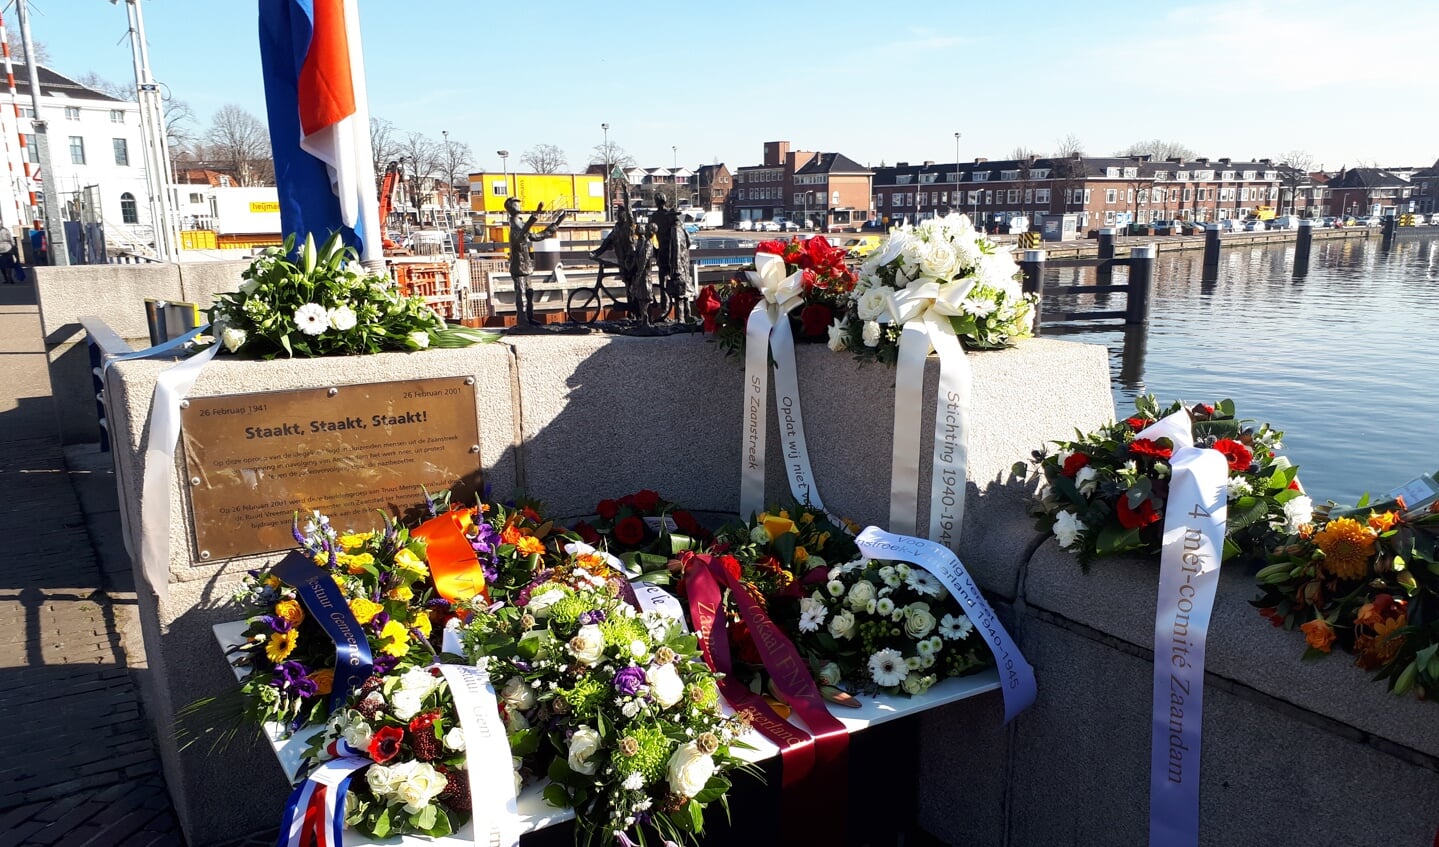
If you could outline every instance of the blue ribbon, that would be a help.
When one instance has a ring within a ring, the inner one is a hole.
[[[369,644],[361,626],[351,612],[339,586],[327,570],[319,567],[303,553],[296,551],[289,554],[271,570],[280,579],[294,588],[314,619],[319,623],[336,647],[336,667],[330,701],[330,712],[341,709],[350,693],[361,685],[369,675],[373,664]]]

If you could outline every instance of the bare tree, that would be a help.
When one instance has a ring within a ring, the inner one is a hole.
[[[1062,159],[1072,158],[1076,153],[1081,156],[1085,155],[1082,143],[1076,135],[1071,133],[1056,141],[1056,147],[1053,157],[1057,159]]]
[[[1280,181],[1288,196],[1287,212],[1292,215],[1295,210],[1295,202],[1299,189],[1309,186],[1311,182],[1310,174],[1314,168],[1314,160],[1312,155],[1306,151],[1295,149],[1285,154],[1278,169]]]
[[[612,141],[607,144],[602,143],[594,147],[591,156],[592,163],[608,164],[611,170],[616,167],[625,168],[634,167],[635,159],[619,145]]]
[[[267,185],[273,181],[273,165],[267,128],[259,118],[236,104],[226,104],[216,111],[206,135],[209,146],[209,155],[231,171],[241,186]]]
[[[373,165],[377,180],[382,179],[388,164],[398,159],[401,154],[401,144],[393,124],[385,119],[372,116],[369,121]]]
[[[410,132],[398,143],[398,151],[403,164],[407,198],[419,223],[423,207],[432,194],[437,176],[441,175],[443,148],[440,143],[418,132]]]
[[[18,28],[12,24],[7,24],[6,31],[6,39],[12,56],[19,58],[22,63],[28,61],[23,49],[23,41]],[[47,46],[42,42],[34,39],[32,33],[32,43],[36,55],[35,60],[39,65],[48,66],[51,59]]]
[[[1155,161],[1164,161],[1171,158],[1192,159],[1197,155],[1192,149],[1180,143],[1156,138],[1146,141],[1136,142],[1121,150],[1116,151],[1115,155],[1124,157],[1148,155]]]
[[[108,79],[93,71],[89,71],[75,80],[86,87],[121,100],[136,101],[136,91],[132,83],[121,83]]]
[[[463,142],[454,141],[447,138],[440,147],[440,168],[446,179],[445,188],[446,196],[455,197],[455,184],[461,175],[467,175],[473,164],[473,153],[469,145]]]
[[[1018,145],[1009,152],[1008,158],[1018,161],[1024,161],[1033,158],[1037,158],[1041,155],[1031,148],[1026,147],[1022,145]]]
[[[164,127],[168,146],[173,154],[190,149],[197,141],[195,130],[195,114],[186,101],[178,99],[169,99],[162,102]]]
[[[567,166],[567,159],[563,150],[556,145],[544,143],[536,145],[525,151],[520,158],[521,162],[531,168],[535,173],[550,174],[563,172]]]

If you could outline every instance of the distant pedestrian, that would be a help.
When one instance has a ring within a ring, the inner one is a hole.
[[[16,263],[16,246],[13,235],[9,227],[0,225],[0,279],[6,284],[12,284],[16,282],[15,275]]]
[[[48,265],[48,242],[46,238],[46,233],[42,230],[37,228],[30,231],[30,239],[34,260],[33,264],[39,266],[44,265]]]

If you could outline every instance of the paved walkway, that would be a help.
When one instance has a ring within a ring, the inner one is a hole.
[[[114,482],[105,459],[74,452],[69,466],[57,438],[33,285],[0,285],[0,536],[6,543],[0,562],[0,676],[0,717],[5,755],[0,758],[0,847],[23,844],[109,847],[184,844],[162,777],[150,725],[142,709],[132,669],[143,664],[129,565],[118,536]]]

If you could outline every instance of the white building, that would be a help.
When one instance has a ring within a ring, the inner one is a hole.
[[[103,223],[107,245],[116,249],[148,249],[154,240],[141,136],[138,104],[98,92],[42,66],[39,70],[42,115],[47,122],[53,173],[41,173],[39,178],[53,182],[66,220]],[[0,149],[7,161],[0,171],[0,222],[7,226],[31,224],[18,134],[25,134],[32,172],[40,167],[31,121],[33,115],[27,68],[18,64],[14,69],[20,115],[18,130],[10,93],[0,84]],[[44,205],[38,183],[35,187],[36,203]]]

